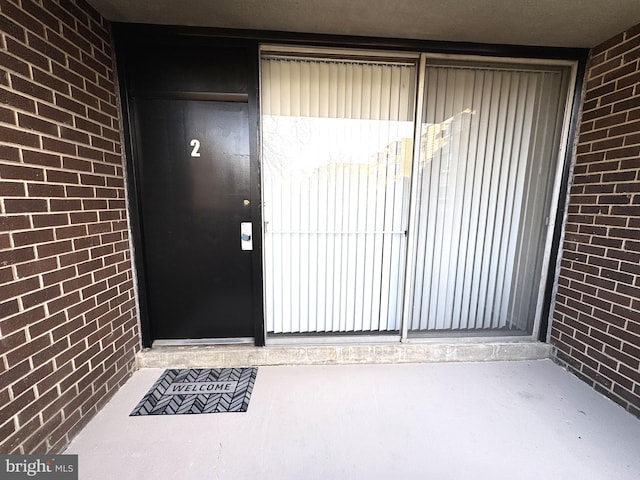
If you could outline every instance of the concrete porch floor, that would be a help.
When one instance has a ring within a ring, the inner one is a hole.
[[[421,479],[521,479],[640,479],[640,421],[547,359],[515,362],[260,367],[247,413],[131,417],[127,416],[164,370],[160,369],[140,369],[78,436],[64,453],[79,454],[80,480],[173,479]]]

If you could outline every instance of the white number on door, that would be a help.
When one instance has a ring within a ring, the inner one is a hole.
[[[200,157],[199,149],[200,147],[200,141],[196,139],[192,139],[190,142],[190,146],[193,147],[191,153],[191,157]]]

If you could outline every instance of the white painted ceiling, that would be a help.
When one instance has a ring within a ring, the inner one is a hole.
[[[87,0],[106,18],[113,21],[297,32],[488,43],[572,47],[593,47],[640,22],[640,0]]]

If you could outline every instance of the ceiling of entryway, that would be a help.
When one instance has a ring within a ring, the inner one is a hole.
[[[634,25],[640,23],[640,0],[302,0],[87,0],[106,18],[113,21],[298,32],[489,43],[573,47],[593,47]]]

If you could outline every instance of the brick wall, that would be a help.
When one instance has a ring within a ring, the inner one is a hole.
[[[581,378],[634,414],[640,417],[640,24],[593,49],[587,71],[586,88],[571,192],[559,283],[552,326],[552,343],[557,347],[556,359]]]
[[[132,372],[134,355],[139,344],[131,268],[116,94],[108,24],[82,0],[0,0],[0,453],[59,452]]]

